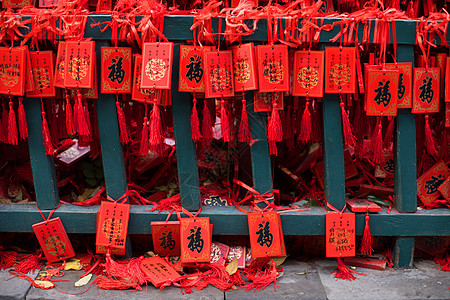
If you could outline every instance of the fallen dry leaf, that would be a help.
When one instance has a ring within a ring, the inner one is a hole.
[[[227,270],[230,276],[237,272],[238,268],[238,262],[236,256],[234,256],[232,261],[226,266],[226,270]]]
[[[85,276],[80,279],[76,282],[74,283],[75,287],[80,287],[86,285],[91,280],[92,276],[92,274],[89,274]]]

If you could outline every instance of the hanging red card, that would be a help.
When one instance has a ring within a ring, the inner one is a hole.
[[[354,47],[325,47],[325,93],[355,93],[356,89],[356,69],[355,65],[356,55]]]
[[[253,43],[247,43],[232,47],[231,47],[233,58],[234,82],[234,86],[235,92],[240,92],[244,91],[255,90],[258,88],[257,84],[256,71],[255,60],[254,47]]]
[[[368,74],[366,102],[367,100],[366,114],[369,116],[397,116],[398,81],[399,79],[399,72],[394,70],[369,70]]]
[[[94,63],[94,69],[93,84],[93,88],[87,89],[81,89],[81,93],[87,98],[85,99],[98,99],[98,90],[97,71],[97,65],[98,64]],[[94,61],[96,61],[96,53],[94,53]]]
[[[393,153],[383,153],[383,160],[380,164],[376,165],[375,172],[375,177],[378,178],[390,178],[394,177],[394,170],[395,165],[394,160]]]
[[[35,224],[32,227],[35,234],[44,253],[48,263],[67,259],[75,256],[75,253],[65,230],[61,221],[59,217]]]
[[[142,56],[140,55],[134,55],[134,70],[133,75],[132,96],[132,100],[143,102],[152,103],[153,99],[157,98],[156,97],[155,93],[158,91],[154,89],[142,89],[140,86],[142,72],[141,67],[142,69]]]
[[[96,244],[96,253],[107,253],[108,251],[113,255],[124,255],[125,253],[125,248],[118,248],[109,246],[107,247]],[[97,225],[99,222],[100,211],[97,211],[97,217],[96,215]]]
[[[176,279],[180,276],[174,268],[162,258],[158,256],[149,257],[145,258],[141,261],[140,267],[146,276],[155,287],[159,287],[165,282]]]
[[[153,244],[155,253],[161,256],[179,256],[181,252],[180,247],[180,221],[174,221],[162,222],[156,221],[158,222],[151,222],[151,228]]]
[[[181,255],[181,259],[182,263],[210,262],[211,246],[211,229],[208,217],[201,217],[199,218],[185,218],[181,219],[180,224]]]
[[[59,1],[60,0],[39,0],[39,7],[42,8],[49,8],[56,7],[58,5]]]
[[[289,91],[289,71],[288,48],[286,45],[260,45],[256,47],[257,51],[257,64],[259,84],[259,92],[270,92]]]
[[[279,215],[275,210],[270,212],[257,212],[248,214],[248,221],[250,240],[253,258],[283,256],[286,250],[282,248],[284,243],[282,240],[284,238],[280,229],[281,227]]]
[[[233,77],[232,51],[205,51],[204,55],[205,85],[205,98],[213,98],[230,97],[234,96]]]
[[[399,70],[398,90],[398,94],[397,92],[398,97],[397,108],[412,108],[412,63],[388,63],[384,65],[386,70]]]
[[[0,49],[0,94],[13,95],[17,95],[21,96],[24,95],[25,89],[25,76],[26,58],[26,54],[25,47],[10,48],[2,47]]]
[[[130,205],[113,202],[102,201],[101,204],[99,216],[97,220],[96,246],[113,247],[121,249],[125,249],[130,209]]]
[[[26,53],[26,59],[25,78],[25,92],[27,92],[35,90],[33,75],[32,68],[31,64],[30,53],[28,49],[28,46],[21,46],[17,48],[23,48]]]
[[[163,89],[171,89],[171,82],[173,58],[173,43],[169,42],[165,42],[163,43],[144,43],[142,54],[141,86],[142,88]]]
[[[204,68],[203,57],[204,51],[211,51],[212,47],[208,46],[202,47],[190,45],[180,45],[179,85],[179,92],[199,92],[204,93],[205,89],[204,78],[206,74]]]
[[[324,68],[324,51],[305,51],[295,51],[294,56],[293,85],[292,95],[296,96],[323,97]]]
[[[181,272],[183,271],[183,268],[181,264],[181,257],[179,256],[169,256],[167,259],[168,262],[176,271]]]
[[[414,68],[413,75],[413,100],[412,113],[432,113],[439,112],[439,89],[440,87],[439,68]]]
[[[279,110],[283,110],[284,106],[284,99],[283,92],[273,92],[265,93],[255,92],[254,105],[254,111],[256,112],[271,111],[272,109],[272,105],[273,101],[277,101],[277,109]]]
[[[101,93],[131,93],[131,57],[132,55],[131,48],[125,47],[101,47]]]
[[[64,87],[87,88],[93,88],[93,78],[95,59],[94,61],[95,45],[94,41],[66,41],[65,61],[64,72]]]
[[[211,247],[211,255],[210,262],[213,263],[219,263],[223,265],[226,263],[230,247],[224,244],[216,242],[212,242]]]
[[[66,42],[64,41],[59,41],[56,59],[54,77],[54,86],[57,87],[63,88],[65,87],[64,83],[65,67],[66,44]]]
[[[431,168],[420,176],[417,181],[417,193],[421,201],[425,204],[431,203],[440,196],[440,192],[438,190],[439,186],[449,177],[450,171],[447,165],[444,161],[439,161]]]
[[[33,91],[27,92],[27,97],[55,97],[55,88],[53,78],[53,51],[36,51],[30,52],[30,56],[31,62],[34,85],[36,89]]]
[[[450,65],[450,57],[448,57],[446,58],[446,62],[445,83],[445,102],[450,102]]]
[[[326,257],[342,257],[355,256],[355,213],[346,213],[328,212],[326,215]]]

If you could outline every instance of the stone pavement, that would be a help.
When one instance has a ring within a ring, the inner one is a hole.
[[[308,263],[289,260],[282,265],[284,269],[283,274],[277,282],[277,288],[270,287],[258,293],[248,292],[242,290],[223,292],[211,286],[201,291],[195,291],[189,295],[182,295],[179,288],[171,287],[160,290],[152,286],[143,287],[143,291],[114,291],[100,290],[92,286],[88,292],[80,295],[69,295],[61,293],[55,289],[45,290],[30,288],[27,281],[17,278],[12,278],[7,271],[0,272],[0,299],[29,299],[37,300],[70,299],[128,299],[162,299],[166,300],[177,299],[257,299],[261,300],[268,299],[328,299],[332,300],[347,299],[450,299],[450,272],[445,272],[435,269],[436,265],[433,261],[415,261],[415,269],[409,270],[399,270],[389,269],[382,271],[358,268],[358,271],[367,270],[367,276],[358,276],[359,280],[352,282],[341,280],[336,281],[330,272],[334,270],[337,264],[335,260],[322,260]],[[64,276],[58,279],[67,281],[58,282],[57,285],[60,290],[71,293],[75,293],[86,290],[87,286],[75,288],[73,284],[84,271],[66,271]]]

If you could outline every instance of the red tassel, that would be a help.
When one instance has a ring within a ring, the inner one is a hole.
[[[281,142],[283,137],[282,125],[281,121],[277,107],[277,102],[275,101],[274,100],[271,116],[267,126],[267,136],[269,143],[269,149],[270,155],[275,155],[279,154],[277,153],[276,142]]]
[[[120,106],[117,96],[116,97],[116,107],[118,118],[119,129],[120,135],[120,142],[123,144],[128,144],[130,141],[130,136],[128,128],[126,122],[125,114],[124,113]]]
[[[364,255],[371,255],[373,251],[372,247],[373,237],[370,231],[369,222],[369,214],[370,213],[366,212],[365,221],[365,226],[363,235],[360,249],[360,253]]]
[[[18,120],[20,137],[21,139],[25,139],[28,138],[28,130],[27,125],[25,112],[23,104],[23,100],[22,97],[19,97],[18,116]]]
[[[437,154],[436,146],[436,142],[434,138],[430,127],[429,120],[429,115],[425,115],[425,145],[428,153],[432,156],[436,156]]]
[[[384,140],[384,145],[383,147],[387,149],[390,149],[391,147],[392,140],[394,133],[395,118],[394,117],[390,117],[389,123],[387,128]]]
[[[311,114],[309,110],[309,98],[307,98],[306,101],[305,107],[302,118],[301,123],[301,128],[300,133],[298,137],[298,140],[305,143],[311,141],[311,126],[312,128],[311,119]]]
[[[66,121],[66,126],[67,134],[70,135],[75,135],[76,133],[75,127],[73,121],[73,111],[72,106],[70,102],[70,95],[68,94],[66,94],[66,117],[65,115]]]
[[[340,103],[342,119],[343,124],[343,128],[344,142],[345,146],[355,146],[356,142],[356,138],[353,134],[351,125],[346,111],[345,110],[344,104],[341,98],[341,103]]]
[[[243,288],[247,291],[249,291],[255,289],[254,292],[257,292],[263,290],[267,287],[271,285],[274,285],[277,279],[277,271],[275,262],[272,261],[272,267],[264,272],[263,274],[259,274],[259,276],[248,274],[246,278],[252,282],[248,284],[243,286]]]
[[[450,254],[448,253],[447,252],[446,256],[441,259],[435,258],[434,261],[439,265],[438,269],[442,271],[450,271]]]
[[[239,134],[238,138],[239,142],[246,143],[251,142],[252,138],[250,127],[249,125],[248,114],[246,106],[246,100],[242,98],[242,111],[240,125]]]
[[[200,127],[197,109],[197,101],[194,95],[193,101],[193,105],[190,119],[191,123],[191,133],[193,141],[197,142],[198,141],[202,138],[202,136],[200,132]]]
[[[373,161],[375,164],[379,164],[383,162],[384,159],[383,154],[383,147],[382,130],[381,117],[380,117],[374,130],[374,135],[373,133],[372,140],[371,149],[373,153]]]
[[[0,251],[0,270],[5,270],[12,267],[15,263],[17,258],[17,252],[13,251]]]
[[[15,267],[15,271],[26,274],[30,272],[34,272],[35,270],[39,269],[43,266],[44,262],[44,259],[42,259],[42,254],[40,255],[35,254],[31,254],[23,257],[20,261]]]
[[[151,150],[156,152],[160,155],[164,154],[163,153],[163,144],[164,134],[162,125],[161,120],[161,113],[159,107],[155,102],[153,106],[152,112],[150,118],[150,131],[149,140],[150,148]]]
[[[2,107],[1,126],[1,130],[0,141],[4,143],[7,143],[8,141],[8,115],[6,107],[4,103],[2,103]]]
[[[53,155],[54,151],[54,150],[51,138],[47,121],[45,116],[45,112],[43,110],[42,113],[42,127],[43,141],[45,149],[47,155]]]
[[[353,275],[354,274],[360,275],[367,276],[365,271],[355,271],[348,268],[344,263],[340,257],[337,258],[338,263],[338,267],[332,272],[329,274],[335,273],[334,278],[338,279],[342,279],[352,281],[358,278]]]
[[[13,106],[13,103],[10,98],[9,105],[8,124],[8,143],[12,145],[18,145],[18,134],[16,118]]]
[[[229,121],[229,117],[226,109],[226,105],[225,100],[222,99],[221,102],[221,126],[222,136],[225,142],[230,142],[231,140],[231,133]]]
[[[140,146],[139,151],[139,156],[145,156],[148,154],[149,150],[149,137],[148,118],[146,117],[144,117],[144,123],[143,128],[141,132]]]
[[[102,289],[113,290],[126,290],[132,288],[136,289],[137,290],[142,290],[142,287],[137,283],[130,280],[121,278],[119,279],[115,279],[100,275],[92,282],[95,284],[100,288]]]
[[[76,103],[74,107],[74,116],[76,132],[80,135],[85,136],[89,136],[90,134],[89,128],[86,121],[86,116],[85,111],[83,107],[82,100],[82,95],[78,93]]]
[[[207,104],[207,100],[205,100],[203,109],[202,113],[202,117],[203,121],[202,122],[202,128],[201,132],[203,139],[204,144],[208,147],[211,143],[213,138],[213,132],[212,125],[213,127],[211,115]]]

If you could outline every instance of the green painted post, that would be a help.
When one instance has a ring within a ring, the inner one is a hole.
[[[175,45],[174,49],[172,79],[172,88],[171,86],[173,106],[172,104],[173,114],[173,119],[176,147],[178,173],[182,206],[186,209],[192,211],[197,211],[200,207],[201,198],[200,194],[198,169],[195,144],[191,136],[190,118],[191,104],[191,97],[188,93],[178,92],[179,77],[178,79],[179,69],[180,45]]]
[[[245,92],[245,96],[247,103],[247,110],[249,118],[249,123],[252,135],[254,141],[250,148],[251,148],[252,171],[253,183],[253,187],[261,194],[269,193],[273,191],[273,187],[271,167],[271,161],[268,148],[268,142],[266,137],[267,115],[266,113],[259,113],[254,111],[254,91]],[[261,206],[267,206],[264,204],[258,204]]]
[[[120,138],[114,94],[104,94],[100,93],[97,102],[97,110],[98,126],[100,138],[104,175],[105,179],[107,194],[115,200],[122,196],[127,191],[127,182],[121,143],[120,142]],[[100,50],[102,46],[105,47],[110,46],[110,43],[106,41],[97,41],[95,46],[97,55],[97,70],[102,70],[101,69],[101,63]],[[98,71],[97,78],[99,85],[101,82],[100,71]]]
[[[344,148],[343,144],[342,121],[340,103],[340,99],[338,94],[325,94],[322,101],[323,113],[323,157],[324,165],[323,169],[324,175],[324,187],[326,199],[329,203],[339,210],[343,209],[346,201],[345,196],[345,186],[344,157],[343,152]]]
[[[59,193],[57,185],[57,181],[53,156],[46,155],[43,142],[42,127],[41,106],[40,99],[36,98],[25,98],[23,101],[27,122],[29,135],[28,140],[29,152],[35,190],[37,205],[40,209],[53,209],[57,207],[59,203]]]
[[[400,268],[409,269],[413,268],[414,248],[415,241],[414,237],[397,237],[394,248],[393,255],[394,262],[395,268]]]

